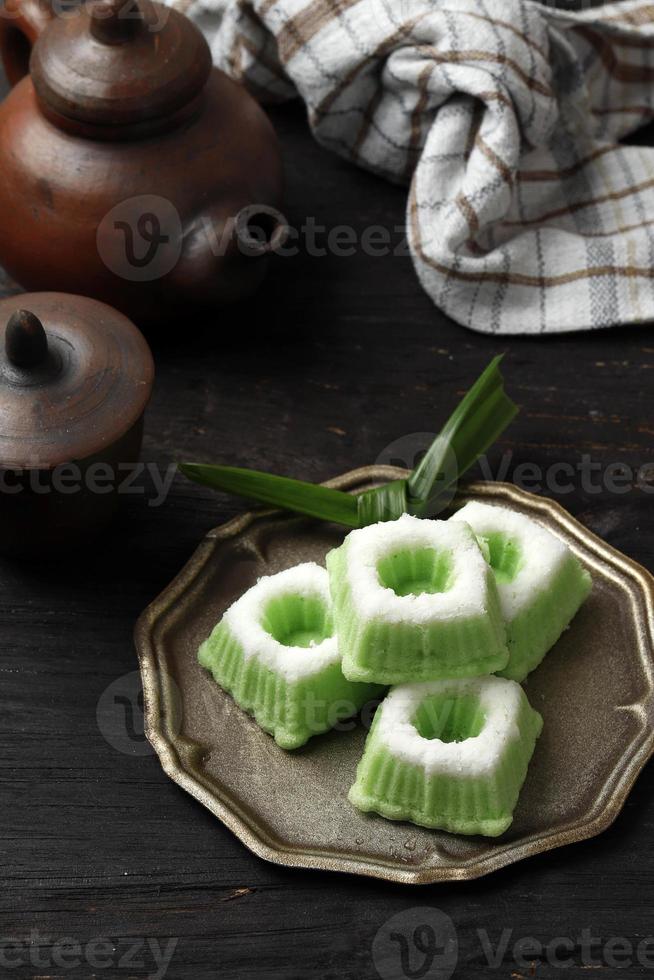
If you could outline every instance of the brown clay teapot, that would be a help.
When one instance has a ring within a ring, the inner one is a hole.
[[[200,31],[184,15],[149,0],[95,0],[54,17],[49,0],[7,0],[0,22],[0,53],[13,88],[0,110],[0,262],[24,288],[86,294],[112,304],[140,325],[171,319],[192,306],[211,308],[240,298],[255,289],[264,275],[267,258],[284,239],[286,228],[281,214],[282,170],[276,137],[267,116],[244,89],[212,66],[210,50]]]

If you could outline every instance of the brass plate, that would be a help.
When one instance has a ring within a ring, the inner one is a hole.
[[[141,617],[135,630],[144,687],[147,734],[169,776],[207,807],[258,856],[281,865],[356,873],[412,885],[475,878],[534,854],[597,835],[615,820],[635,779],[654,750],[653,715],[654,580],[649,573],[590,533],[554,502],[530,495],[504,483],[471,484],[461,497],[511,506],[539,520],[566,542],[593,573],[593,593],[571,627],[525,685],[532,704],[544,715],[545,723],[510,831],[498,839],[464,838],[358,813],[345,799],[366,737],[361,723],[351,732],[318,736],[299,752],[287,754],[224,694],[196,662],[196,648],[230,604],[261,576],[309,559],[322,562],[328,549],[341,542],[343,529],[271,511],[247,514],[209,533],[182,572]],[[391,467],[369,467],[345,475],[329,484],[342,489],[359,489],[405,474]]]

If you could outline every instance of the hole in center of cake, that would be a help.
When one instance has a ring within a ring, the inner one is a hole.
[[[325,603],[320,598],[290,594],[272,599],[266,606],[261,623],[263,627],[276,641],[285,646],[309,648],[318,645],[333,634],[331,616]]]
[[[429,547],[402,550],[389,555],[379,561],[377,567],[378,576],[382,586],[390,589],[399,596],[442,593],[447,591],[452,583],[452,561],[448,552],[441,552]]]
[[[480,735],[485,722],[485,717],[477,698],[470,695],[438,694],[423,700],[414,717],[412,722],[419,735],[428,740],[437,739],[445,743],[461,742]]]
[[[489,562],[495,574],[496,580],[500,583],[505,584],[514,580],[522,564],[522,552],[517,542],[502,532],[494,532],[482,536],[489,550]]]

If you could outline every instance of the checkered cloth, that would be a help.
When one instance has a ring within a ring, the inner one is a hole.
[[[281,100],[299,94],[307,105],[311,127],[319,143],[377,174],[409,185],[407,226],[412,255],[420,281],[435,303],[461,325],[493,334],[553,333],[654,320],[654,149],[617,143],[654,116],[654,1],[628,0],[576,13],[525,0],[189,0],[175,0],[206,32],[217,64],[242,81],[262,100]]]

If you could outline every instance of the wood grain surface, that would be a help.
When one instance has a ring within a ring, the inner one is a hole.
[[[447,978],[448,972],[419,972],[424,958],[417,954],[399,974],[373,947],[373,939],[395,913],[427,906],[440,909],[455,922],[459,945],[458,978],[645,977],[652,971],[635,957],[619,972],[606,961],[616,958],[614,936],[636,944],[654,933],[654,792],[651,768],[642,776],[621,817],[602,838],[537,858],[480,881],[414,890],[345,876],[288,871],[259,861],[196,803],[167,779],[143,738],[131,630],[140,611],[172,579],[206,530],[238,513],[240,504],[178,478],[159,507],[153,479],[139,480],[111,531],[79,557],[63,555],[53,566],[0,563],[0,764],[1,770],[0,977],[153,977],[159,948],[173,952],[166,974],[170,980],[370,980],[381,975]],[[505,375],[522,414],[489,458],[493,473],[504,458],[508,480],[525,476],[524,464],[577,466],[584,453],[591,457],[591,477],[576,472],[570,492],[544,487],[589,527],[650,569],[654,569],[654,410],[654,334],[646,327],[544,340],[480,337],[445,320],[422,292],[407,254],[374,257],[357,248],[352,256],[301,254],[277,261],[255,305],[228,311],[204,323],[181,323],[175,334],[150,336],[157,365],[155,394],[147,419],[143,461],[161,474],[177,460],[222,461],[318,481],[384,456],[385,447],[411,433],[433,432],[492,355],[506,350]],[[298,105],[273,111],[286,158],[288,215],[295,227],[311,219],[327,228],[402,227],[406,193],[344,163],[313,143]],[[517,956],[512,944],[531,936],[544,945],[561,936],[570,940],[572,964],[563,969],[536,946]],[[637,471],[651,463],[650,487],[624,486],[620,466]],[[481,929],[494,948],[508,929],[509,940],[495,965],[488,963]],[[101,967],[89,965],[89,940],[109,939]],[[390,452],[396,463],[415,450],[410,439]],[[589,965],[583,930],[601,941]]]

